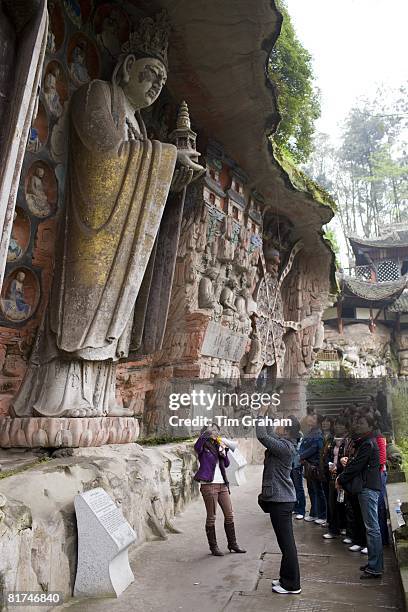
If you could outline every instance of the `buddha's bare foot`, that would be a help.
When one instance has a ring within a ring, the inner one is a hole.
[[[122,406],[115,406],[111,408],[107,414],[107,416],[120,416],[118,417],[125,416],[134,416],[134,409],[132,408],[126,408]]]
[[[102,416],[99,410],[95,408],[86,407],[81,407],[79,408],[78,408],[66,411],[65,416],[69,418],[76,418],[93,417]]]

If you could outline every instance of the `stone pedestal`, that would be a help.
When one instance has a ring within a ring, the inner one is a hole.
[[[77,518],[78,536],[78,561],[74,592],[75,597],[119,596],[129,585],[134,579],[128,560],[128,548],[136,539],[136,534],[124,517],[121,511],[104,489],[98,487],[76,496],[74,504]]]
[[[4,448],[17,447],[33,448],[38,447],[52,448],[67,447],[81,447],[100,446],[106,444],[124,444],[137,441],[139,434],[139,421],[134,417],[109,417],[75,418],[31,417],[17,418],[8,417],[0,420],[0,447]]]

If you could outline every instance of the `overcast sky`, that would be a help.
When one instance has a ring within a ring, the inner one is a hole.
[[[390,87],[397,87],[408,80],[408,0],[287,0],[288,9],[300,40],[313,56],[315,72],[322,96],[322,115],[317,125],[317,129],[328,133],[335,137],[340,135],[342,121],[358,97],[376,92],[378,84],[383,83]]]

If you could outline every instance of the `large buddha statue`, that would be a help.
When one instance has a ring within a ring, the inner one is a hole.
[[[96,80],[84,85],[72,95],[69,120],[69,153],[66,190],[66,202],[51,296],[43,326],[35,345],[27,373],[13,407],[16,416],[36,416],[75,417],[129,414],[115,400],[116,380],[115,363],[128,354],[136,300],[158,232],[170,188],[180,191],[204,170],[196,162],[197,156],[170,144],[148,139],[140,110],[153,104],[158,97],[167,78],[167,47],[168,25],[161,14],[157,19],[144,18],[138,31],[133,32],[118,61],[111,82]]]

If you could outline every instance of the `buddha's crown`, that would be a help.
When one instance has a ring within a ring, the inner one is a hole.
[[[127,54],[131,53],[138,57],[152,57],[160,60],[167,68],[168,64],[167,56],[168,44],[168,40],[170,29],[170,24],[167,12],[164,10],[155,15],[154,18],[148,17],[141,19],[138,29],[132,32],[129,39],[122,47],[122,52]]]

